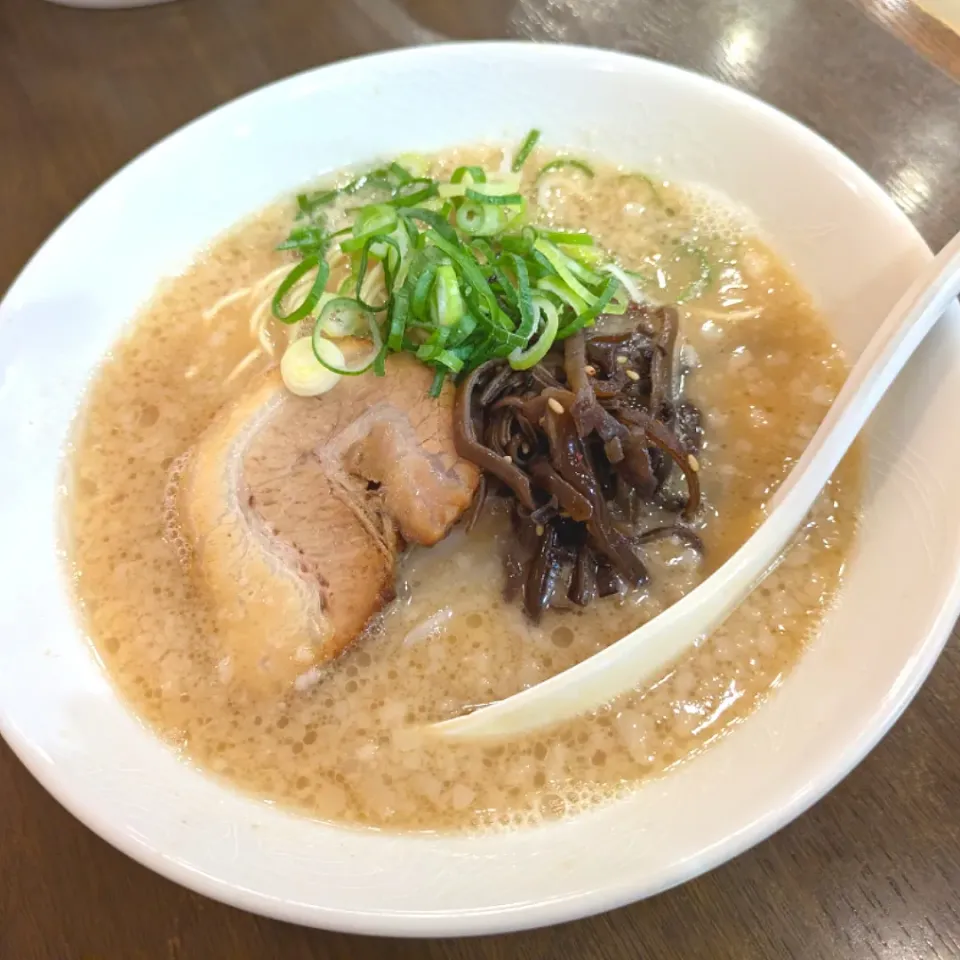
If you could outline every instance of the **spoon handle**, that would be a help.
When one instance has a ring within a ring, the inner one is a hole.
[[[768,574],[879,401],[928,332],[960,292],[960,234],[933,259],[903,295],[866,346],[809,445],[770,503],[770,514],[749,539],[717,571],[674,605],[619,641],[558,676],[474,712],[433,726],[441,735],[478,738],[516,734],[553,724],[598,707],[658,674],[700,638],[714,630]]]
[[[960,234],[957,234],[926,267],[902,296],[866,345],[821,424],[795,466],[770,502],[771,513],[795,497],[805,513],[832,474],[877,405],[914,352],[950,304],[960,293]]]

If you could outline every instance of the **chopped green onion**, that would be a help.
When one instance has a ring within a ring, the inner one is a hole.
[[[356,274],[350,273],[342,280],[336,291],[337,295],[345,295],[352,289],[356,288]]]
[[[564,242],[558,246],[566,256],[589,268],[599,268],[610,261],[610,255],[601,248],[594,246],[589,246],[581,244],[572,245]]]
[[[416,179],[425,178],[430,169],[431,163],[429,159],[419,154],[413,154],[410,153],[401,155],[397,159],[397,163],[400,165]]]
[[[522,258],[515,254],[506,255],[512,263],[517,278],[516,291],[516,300],[518,311],[520,315],[520,323],[516,332],[517,336],[525,342],[529,339],[535,330],[536,322],[536,315],[529,283],[528,270]],[[538,298],[544,300],[547,298]]]
[[[433,361],[444,349],[450,334],[450,328],[439,326],[434,328],[433,332],[424,343],[420,345],[416,352],[417,358],[425,362]]]
[[[677,244],[649,260],[645,275],[623,271],[587,231],[543,228],[526,223],[528,204],[522,171],[540,138],[535,129],[523,141],[508,171],[488,172],[476,164],[457,167],[446,183],[429,175],[431,161],[412,155],[360,174],[343,186],[299,195],[294,223],[280,249],[296,251],[301,258],[279,285],[272,303],[275,317],[290,323],[316,316],[313,334],[285,361],[298,391],[314,391],[342,375],[355,375],[369,369],[384,375],[389,352],[410,352],[433,370],[432,395],[438,395],[446,382],[492,358],[507,358],[515,369],[531,369],[559,341],[594,322],[601,312],[623,313],[641,286],[655,284],[679,302],[702,294],[712,276],[706,252],[691,244]],[[535,182],[558,170],[593,178],[594,170],[580,158],[558,157],[536,171]],[[345,360],[331,339],[352,336],[369,341],[361,359],[344,345]],[[328,293],[330,264],[344,255],[349,258],[349,273]],[[335,204],[337,217],[348,216],[349,226],[330,233],[326,206]],[[623,176],[645,186],[652,198],[659,199],[654,183],[643,174]],[[286,313],[285,301],[309,287],[306,297]],[[354,207],[342,201],[355,195]]]
[[[614,263],[604,265],[603,270],[616,278],[620,283],[625,293],[629,300],[639,304],[645,302],[645,298],[634,281],[639,280],[642,282],[645,278],[635,272],[629,271]]]
[[[388,347],[385,341],[382,341],[380,349],[375,355],[372,367],[374,374],[379,377],[385,376],[386,372],[386,359],[388,351]]]
[[[464,181],[465,177],[468,175],[473,183],[484,183],[486,180],[486,174],[482,167],[478,166],[460,166],[452,174],[450,180],[451,184],[459,184]]]
[[[464,196],[467,188],[467,184],[462,182],[458,183],[451,182],[439,184],[437,188],[437,195],[445,200]]]
[[[429,227],[449,243],[458,243],[455,231],[444,217],[436,212],[419,207],[407,208],[397,211],[402,218],[408,218],[418,220]]]
[[[319,302],[329,276],[329,266],[326,260],[321,260],[315,254],[304,258],[286,276],[278,288],[272,300],[272,313],[276,319],[286,324],[294,324],[308,316]],[[283,313],[284,299],[293,287],[304,277],[312,270],[317,270],[313,284],[301,303],[287,314]]]
[[[518,348],[509,354],[508,361],[513,369],[522,370],[529,369],[539,363],[549,350],[557,336],[559,325],[559,315],[557,309],[551,301],[544,297],[536,296],[533,302],[538,312],[543,314],[546,319],[544,327],[534,343],[524,350]]]
[[[591,287],[599,287],[603,285],[605,278],[588,267],[578,257],[570,256],[557,246],[557,254],[570,272],[583,283]],[[576,247],[575,250],[580,251],[588,248]]]
[[[487,172],[481,167],[458,167],[450,177],[450,183],[462,183],[467,176],[475,183],[486,183],[487,177]]]
[[[595,295],[580,283],[570,265],[572,261],[568,258],[555,246],[541,237],[534,245],[534,249],[542,255],[549,263],[571,291],[583,301],[589,305],[595,300]]]
[[[684,257],[678,256],[673,257],[673,263],[682,267],[686,266],[689,272],[694,274],[693,279],[677,293],[668,296],[669,300],[678,304],[700,297],[712,281],[712,270],[708,256],[702,248],[685,242],[675,249]],[[657,278],[651,278],[643,273],[635,274],[645,286],[655,286],[661,291],[669,290],[675,279],[676,271],[657,265]]]
[[[504,315],[482,272],[474,259],[462,253],[458,247],[447,241],[432,229],[428,229],[426,237],[447,254],[460,271],[463,278],[472,290],[474,295],[486,308],[488,324],[492,325],[504,346],[509,341],[517,341],[515,336],[511,337],[506,335],[508,330],[512,333],[512,324]],[[519,344],[512,342],[511,348]]]
[[[532,129],[527,135],[514,158],[511,168],[514,173],[520,171],[539,140],[541,135],[541,131],[537,129]]]
[[[317,325],[325,336],[337,338],[364,335],[368,324],[366,316],[368,312],[354,298],[325,294],[321,299],[321,310]]]
[[[679,248],[695,260],[699,270],[698,275],[676,298],[676,303],[683,303],[691,299],[695,299],[702,295],[711,282],[712,278],[712,269],[706,253],[703,249],[686,243]]]
[[[561,157],[553,160],[544,165],[538,172],[534,182],[539,182],[544,175],[568,168],[572,168],[584,174],[591,179],[596,175],[593,168],[585,162],[575,158],[569,157]]]
[[[480,192],[472,188],[468,187],[465,192],[465,196],[471,200],[486,204],[502,206],[517,206],[523,204],[523,196],[517,193],[497,195]]]
[[[472,184],[464,183],[464,190],[471,190],[482,195],[481,199],[492,197],[519,193],[522,179],[519,174],[506,173],[497,175],[491,179],[486,181]]]
[[[535,228],[528,225],[524,227],[519,235],[507,235],[499,237],[499,243],[504,250],[515,253],[528,258],[531,254],[538,234]]]
[[[428,298],[438,269],[436,265],[428,264],[418,278],[412,296],[411,308],[414,317],[421,320],[425,318],[427,310]]]
[[[565,339],[586,326],[592,325],[597,317],[607,306],[620,288],[618,281],[611,276],[604,290],[591,307],[581,313],[557,332],[557,340]]]
[[[289,250],[293,249],[300,250],[306,253],[319,253],[329,244],[329,238],[322,228],[315,226],[298,228],[290,232],[286,240],[277,246],[277,250]]]
[[[332,189],[313,194],[301,194],[297,196],[297,203],[301,215],[310,215],[316,210],[334,201],[339,195],[341,191],[338,189]]]
[[[395,191],[391,200],[386,204],[395,207],[417,206],[437,195],[437,186],[432,180],[418,178],[409,180]]]
[[[395,161],[389,164],[387,169],[393,176],[396,180],[399,186],[402,186],[414,179],[413,175],[399,163]]]
[[[431,316],[434,322],[441,327],[450,327],[459,322],[464,313],[464,303],[459,287],[456,272],[451,264],[445,264],[438,267],[433,285],[433,296],[431,302]]]
[[[395,295],[390,319],[388,338],[388,347],[393,353],[402,351],[403,339],[409,308],[409,292],[405,287]]]
[[[584,232],[552,231],[546,230],[540,230],[538,234],[551,242],[560,245],[593,246],[596,242],[591,234]]]
[[[437,368],[435,374],[434,379],[428,392],[429,396],[435,399],[439,397],[442,391],[448,372],[442,368]]]
[[[575,314],[580,314],[588,309],[588,304],[578,296],[557,276],[546,276],[537,281],[536,286],[538,290],[552,294],[572,308]]]
[[[351,301],[353,308],[365,318],[367,326],[366,332],[373,345],[371,351],[351,366],[337,364],[331,360],[330,352],[322,345],[325,340],[323,327],[329,312],[346,308],[340,303],[351,298],[335,298],[326,304],[312,334],[312,342],[314,354],[319,362],[329,370],[342,376],[354,376],[365,372],[371,368],[381,351],[383,344],[381,332],[375,314],[367,310],[357,301]]]
[[[478,202],[474,200],[468,200],[461,204],[456,213],[457,226],[465,233],[471,236],[491,236],[501,231],[508,221],[502,209],[496,205]]]
[[[645,174],[637,172],[624,174],[620,178],[621,182],[636,180],[645,185],[650,195],[649,200],[643,201],[644,205],[651,201],[662,207],[663,202],[658,189],[653,180]]]
[[[627,310],[631,301],[631,296],[628,290],[624,286],[622,282],[619,282],[616,290],[606,305],[602,308],[602,312],[614,315],[623,315]]]
[[[353,235],[356,239],[361,240],[373,236],[392,232],[397,225],[398,219],[397,211],[388,204],[375,204],[361,208],[357,215],[353,225]]]
[[[464,343],[477,328],[477,322],[470,313],[464,313],[459,323],[448,339],[448,344],[452,347],[459,347]]]
[[[463,369],[464,361],[458,356],[450,350],[442,350],[435,358],[435,362],[442,365],[450,370],[454,374],[458,373]]]

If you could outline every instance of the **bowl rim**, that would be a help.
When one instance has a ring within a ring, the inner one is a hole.
[[[168,858],[142,838],[131,836],[98,810],[79,801],[25,732],[10,723],[0,702],[0,734],[27,769],[68,812],[112,846],[154,872],[193,891],[247,911],[305,925],[350,933],[408,937],[477,935],[533,928],[577,919],[626,905],[652,892],[613,877],[607,885],[561,897],[518,904],[510,908],[425,912],[395,912],[343,909],[278,899],[202,872],[186,863]],[[153,143],[92,191],[50,234],[26,262],[0,302],[0,314],[33,264],[87,207],[93,204],[132,168],[220,114],[240,109],[246,102],[283,87],[296,87],[322,72],[327,79],[340,72],[346,76],[360,64],[374,68],[411,61],[417,68],[428,69],[431,59],[481,51],[487,58],[514,57],[561,61],[573,67],[592,65],[614,71],[640,62],[679,81],[698,84],[712,96],[723,98],[738,109],[750,111],[787,133],[800,148],[827,157],[835,169],[843,170],[865,195],[865,201],[882,207],[890,220],[931,257],[930,249],[909,219],[872,177],[824,138],[794,118],[754,96],[701,73],[647,57],[584,45],[535,43],[516,39],[428,44],[360,55],[307,69],[256,88],[210,110]],[[889,731],[916,693],[936,661],[960,613],[960,567],[954,571],[943,604],[918,647],[921,653],[903,671],[895,694],[880,702],[858,736],[846,743],[842,761],[829,766],[786,802],[716,843],[698,857],[677,865],[669,876],[660,876],[655,892],[665,891],[712,869],[759,843],[804,812],[843,779]]]

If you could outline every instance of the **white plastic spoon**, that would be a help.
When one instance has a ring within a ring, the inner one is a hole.
[[[949,242],[910,286],[864,349],[808,447],[771,500],[768,518],[725,564],[677,603],[610,647],[554,677],[503,700],[432,727],[434,731],[448,737],[479,738],[517,734],[556,723],[597,708],[658,675],[693,644],[716,628],[777,564],[778,558],[878,403],[920,343],[960,291],[960,233]]]

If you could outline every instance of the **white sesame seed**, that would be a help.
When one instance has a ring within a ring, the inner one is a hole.
[[[564,413],[564,408],[560,402],[554,397],[550,397],[548,400],[548,405],[551,410],[555,413],[560,414]]]
[[[628,361],[628,358],[624,355],[617,355],[616,362],[621,365],[625,365]]]
[[[688,456],[688,462],[693,472],[699,472],[700,466],[698,459],[692,454]]]
[[[504,455],[502,459],[507,463],[512,463],[512,457],[509,455]]]
[[[590,376],[596,376],[596,371],[595,367],[591,365],[588,365],[584,367],[586,373]]]
[[[545,532],[545,527],[541,525],[536,525],[536,533],[538,537],[542,537]]]
[[[626,374],[628,378],[635,382],[640,380],[640,376],[638,372],[634,370],[627,370]]]

